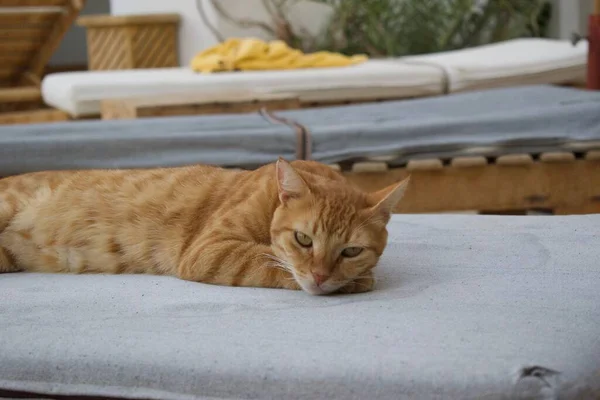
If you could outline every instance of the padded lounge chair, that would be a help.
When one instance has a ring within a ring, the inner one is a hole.
[[[355,183],[371,190],[379,189],[411,174],[414,189],[400,205],[399,212],[436,212],[452,210],[505,211],[541,210],[558,214],[600,213],[600,92],[542,85],[479,91],[426,99],[281,112],[275,114],[299,125],[305,133],[305,158],[335,164]]]
[[[127,118],[145,115],[164,115],[160,100],[166,95],[187,97],[193,93],[201,100],[190,100],[189,106],[214,103],[223,103],[222,98],[245,97],[249,91],[253,96],[246,99],[258,103],[264,100],[261,96],[286,95],[298,102],[297,108],[311,106],[432,96],[458,91],[529,84],[553,84],[581,86],[585,83],[587,52],[587,42],[583,41],[574,46],[568,41],[541,39],[519,39],[476,48],[418,57],[394,58],[383,60],[372,60],[352,67],[277,71],[237,72],[206,75],[195,73],[186,68],[114,71],[93,71],[53,74],[44,79],[42,89],[45,103],[71,114],[73,118],[98,116],[103,108],[109,109],[134,108],[137,104],[154,111],[125,114]],[[220,107],[210,105],[208,112],[236,110],[236,105],[231,102]],[[206,112],[206,107],[183,107],[181,113]],[[102,102],[118,101],[117,105],[102,107]],[[132,104],[124,105],[123,100],[128,100]],[[278,105],[270,104],[272,110]]]
[[[378,282],[373,293],[337,296],[311,296],[303,292],[273,289],[223,287],[147,275],[47,275],[19,273],[0,275],[0,396],[12,398],[43,398],[202,399],[495,399],[596,399],[600,397],[600,250],[600,216],[536,217],[440,215],[394,215],[389,227],[389,242],[376,273]]]
[[[54,110],[35,110],[43,104],[40,88],[43,73],[47,63],[84,5],[84,0],[42,0],[28,1],[9,0],[1,2],[0,9],[0,123],[30,122],[67,119],[67,115],[62,112]],[[18,111],[30,110],[26,112]]]
[[[535,210],[564,214],[600,212],[600,92],[549,86],[532,86],[479,91],[426,99],[276,112],[186,117],[146,118],[136,120],[92,121],[5,127],[0,128],[0,176],[47,169],[172,166],[201,163],[247,168],[274,161],[278,155],[294,159],[311,159],[332,164],[358,185],[369,190],[378,189],[411,174],[413,188],[397,211],[405,213],[468,210],[503,212]]]

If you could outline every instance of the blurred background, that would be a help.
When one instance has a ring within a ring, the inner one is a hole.
[[[180,15],[179,62],[186,65],[198,51],[216,44],[223,38],[253,36],[265,39],[280,38],[303,50],[327,49],[346,53],[364,53],[374,56],[396,56],[425,53],[471,46],[523,36],[533,36],[566,39],[574,32],[587,33],[588,16],[592,13],[593,0],[475,0],[424,1],[420,0],[373,0],[368,2],[357,0],[168,0],[88,0],[80,15],[110,14],[115,15],[131,15],[161,13],[175,13]],[[87,49],[85,28],[73,23],[48,65],[50,71],[87,69]],[[355,26],[362,26],[359,32]]]
[[[600,0],[62,0],[3,0],[0,9],[0,125],[6,125],[0,132],[12,154],[0,160],[0,176],[38,170],[73,168],[171,166],[204,163],[251,169],[281,157],[321,161],[341,170],[366,190],[376,190],[412,173],[420,187],[399,211],[410,212],[473,210],[484,212],[521,212],[539,210],[560,214],[600,212],[600,195],[593,184],[600,176],[600,133],[598,126]],[[279,138],[260,137],[275,126],[282,130]],[[7,125],[35,124],[40,133]],[[203,115],[219,116],[219,126],[213,127]],[[189,128],[188,116],[198,118]],[[253,129],[255,121],[266,124]]]

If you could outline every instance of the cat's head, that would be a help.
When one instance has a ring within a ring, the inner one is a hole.
[[[333,180],[313,175],[300,173],[289,163],[280,158],[276,165],[276,176],[278,187],[280,206],[276,209],[271,228],[272,247],[276,256],[283,261],[281,265],[291,271],[298,284],[307,292],[313,294],[328,294],[336,291],[376,265],[387,243],[388,234],[386,228],[391,212],[403,195],[408,183],[408,179],[377,192],[369,194],[361,191],[342,180]]]

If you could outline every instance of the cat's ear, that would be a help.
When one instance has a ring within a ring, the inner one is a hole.
[[[377,204],[372,208],[387,217],[391,214],[396,206],[404,195],[410,180],[410,176],[399,183],[391,185],[374,193],[371,194],[372,201]]]
[[[276,163],[276,176],[278,187],[279,200],[284,204],[290,199],[301,197],[308,192],[308,187],[296,170],[287,161],[280,157]]]

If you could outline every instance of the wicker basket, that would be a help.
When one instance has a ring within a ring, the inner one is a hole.
[[[179,65],[177,55],[179,15],[173,14],[153,14],[151,15],[138,15],[120,16],[100,15],[80,17],[77,21],[78,25],[85,27],[87,32],[88,61],[90,70],[107,70],[153,68],[175,67]]]

